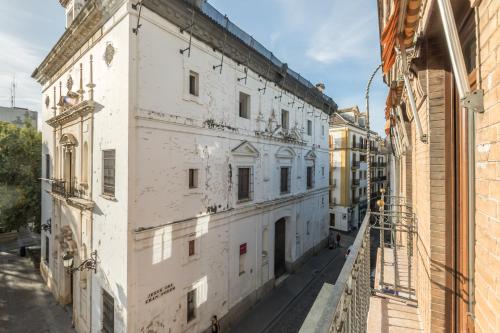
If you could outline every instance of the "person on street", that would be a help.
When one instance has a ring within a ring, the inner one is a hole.
[[[340,233],[337,233],[336,239],[337,245],[337,247],[340,247],[340,243],[341,239]]]
[[[212,318],[211,323],[211,332],[214,333],[219,333],[220,331],[220,327],[217,316],[215,314]]]

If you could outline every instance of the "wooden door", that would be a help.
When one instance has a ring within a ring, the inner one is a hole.
[[[286,233],[286,221],[283,217],[275,223],[275,238],[274,261],[274,273],[275,279],[285,273],[286,269],[285,262],[285,255]]]

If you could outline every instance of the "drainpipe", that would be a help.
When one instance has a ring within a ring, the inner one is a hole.
[[[461,102],[462,106],[467,109],[468,117],[467,141],[468,163],[468,251],[468,291],[469,295],[468,302],[468,314],[474,320],[474,269],[475,253],[474,249],[475,241],[475,166],[475,112],[484,112],[483,99],[483,93],[480,85],[479,89],[471,92],[467,72],[460,42],[451,4],[449,0],[437,0],[447,43],[455,81]],[[476,44],[480,46],[479,37],[479,18],[477,5],[481,2],[477,1],[474,6],[476,26]],[[479,85],[482,84],[478,79]]]

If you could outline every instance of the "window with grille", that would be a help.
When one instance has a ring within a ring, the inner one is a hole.
[[[45,260],[47,264],[49,264],[50,256],[49,257],[50,252],[49,243],[49,238],[47,235],[45,238]]]
[[[280,172],[280,190],[281,194],[285,194],[290,192],[290,167],[281,167]]]
[[[103,288],[102,293],[102,333],[114,333],[114,298],[107,292]]]
[[[311,136],[312,134],[312,122],[311,120],[307,120],[307,135]]]
[[[49,154],[45,154],[45,177],[46,179],[50,179],[50,156]]]
[[[115,196],[115,150],[104,150],[103,153],[103,194],[111,196]]]
[[[283,110],[282,109],[281,116],[281,120],[282,128],[285,129],[289,129],[289,111]]]
[[[198,188],[198,169],[189,169],[189,189]]]
[[[240,167],[242,168],[238,168],[238,200],[241,201],[251,200],[252,198],[252,190],[253,186],[252,181],[252,169],[249,167]]]
[[[242,92],[240,92],[239,95],[239,117],[249,119],[250,117],[250,97],[249,95]]]
[[[196,310],[195,312],[196,306],[196,290],[192,290],[187,293],[187,322],[189,322],[195,319],[196,317]]]
[[[188,255],[190,256],[194,256],[195,254],[195,240],[193,239],[188,242]]]
[[[307,188],[309,189],[313,187],[314,185],[314,167],[312,166],[308,166],[307,169],[307,178],[306,176],[307,182]]]
[[[190,70],[189,79],[189,93],[194,96],[199,96],[199,77],[198,73],[191,71]]]

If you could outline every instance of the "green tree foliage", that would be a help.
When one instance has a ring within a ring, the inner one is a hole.
[[[40,231],[41,199],[41,185],[39,180],[41,173],[41,149],[42,145],[41,134],[34,129],[29,122],[26,122],[25,127],[19,128],[12,124],[4,122],[0,122],[0,227],[10,230],[15,230],[30,223],[34,224],[35,230]]]

